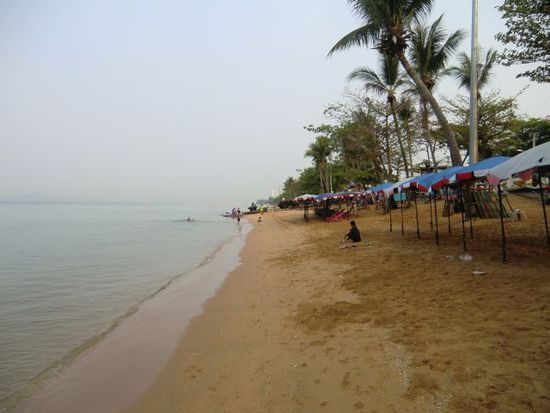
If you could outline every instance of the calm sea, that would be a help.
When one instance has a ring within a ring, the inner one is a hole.
[[[176,277],[182,276],[198,266],[223,244],[236,235],[237,227],[233,220],[217,216],[221,211],[210,208],[143,205],[8,204],[0,204],[0,413],[16,400],[31,391],[36,383],[77,356],[80,348],[93,337],[108,331],[134,308]],[[188,216],[193,217],[195,222],[184,222]]]

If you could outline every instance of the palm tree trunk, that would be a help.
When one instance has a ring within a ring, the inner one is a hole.
[[[319,166],[319,173],[320,181],[321,193],[326,193],[324,181],[323,174],[323,170],[321,166]]]
[[[422,107],[422,125],[423,133],[425,137],[428,150],[428,157],[433,167],[437,167],[437,163],[435,153],[435,146],[432,140],[429,125],[429,120],[428,103],[425,99],[421,99]]]
[[[413,169],[412,148],[412,139],[409,120],[404,120],[405,131],[406,135],[407,145],[408,158],[409,162],[409,166],[411,171],[411,176],[413,173]]]
[[[393,99],[390,102],[390,108],[392,115],[395,127],[395,129],[401,154],[404,164],[405,173],[407,178],[409,177],[409,166],[405,149],[403,142],[401,131],[398,121],[395,107],[395,103]]]
[[[450,153],[451,159],[453,166],[457,165],[461,165],[461,159],[460,152],[455,135],[448,122],[441,108],[433,95],[420,78],[418,74],[411,65],[403,51],[399,51],[397,56],[403,67],[409,76],[414,82],[421,97],[429,102],[445,134]]]
[[[385,131],[386,149],[386,153],[388,165],[387,169],[388,179],[389,180],[393,179],[392,178],[392,174],[393,170],[392,165],[392,161],[391,146],[389,136],[390,138],[389,129],[388,116],[386,113],[385,118]]]

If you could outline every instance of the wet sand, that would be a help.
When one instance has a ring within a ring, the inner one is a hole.
[[[361,211],[356,222],[371,245],[342,249],[340,242],[349,225],[346,221],[330,224],[316,220],[305,224],[299,211],[268,213],[250,234],[241,255],[242,265],[231,273],[218,293],[206,304],[205,312],[193,320],[172,358],[142,400],[124,413],[192,412],[550,412],[550,253],[546,248],[539,200],[511,197],[512,205],[526,212],[527,222],[507,222],[508,242],[508,264],[500,263],[499,220],[475,220],[473,240],[467,239],[472,261],[461,261],[462,245],[460,215],[452,216],[452,233],[448,233],[446,219],[440,218],[441,245],[437,248],[429,224],[429,208],[420,204],[421,239],[417,241],[413,207],[405,210],[405,235],[401,235],[399,211],[393,213],[394,231],[388,232],[388,218],[373,209]]]

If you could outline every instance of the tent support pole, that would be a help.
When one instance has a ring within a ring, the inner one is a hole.
[[[464,208],[462,184],[459,181],[458,189],[459,187],[459,193],[460,203],[459,205],[461,213],[462,234],[464,252],[468,251],[467,250],[466,240],[465,229]]]
[[[401,224],[401,234],[404,235],[404,228],[403,211],[403,196],[404,192],[402,190],[400,193],[400,206]]]
[[[418,214],[417,199],[417,191],[415,187],[414,192],[414,201],[415,205],[416,223],[416,228],[417,238],[420,239],[419,220]]]
[[[470,185],[467,185],[467,199],[468,207],[469,221],[470,239],[473,239],[474,235],[473,228],[473,219],[471,205],[471,197],[472,199],[471,189]]]
[[[435,228],[435,235],[436,245],[439,246],[439,240],[438,221],[437,202],[437,195],[434,191],[434,208]]]
[[[544,192],[542,184],[542,176],[539,172],[539,186],[542,205],[544,218],[546,235],[548,247],[549,251],[550,249],[550,234],[548,224],[548,220],[546,210],[546,206],[544,198]]]
[[[500,182],[498,185],[498,197],[499,201],[500,217],[501,232],[502,240],[502,262],[506,264],[506,240],[505,236],[504,219],[504,208],[502,200],[502,192]]]
[[[433,232],[434,229],[433,224],[433,215],[432,208],[431,191],[431,187],[428,193],[429,198],[430,216],[430,223],[431,231]]]
[[[449,196],[449,187],[447,186],[445,187],[446,191],[446,195],[448,208],[448,214],[447,218],[448,224],[448,232],[451,233],[451,204]]]
[[[390,232],[393,232],[392,217],[392,207],[391,196],[392,196],[391,193],[389,198],[388,196],[387,203],[389,211],[390,225]]]

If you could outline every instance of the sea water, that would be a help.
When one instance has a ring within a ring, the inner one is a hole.
[[[151,205],[24,204],[23,204],[0,204],[0,412],[5,411],[21,398],[28,396],[36,386],[77,358],[78,354],[106,335],[137,308],[174,279],[183,277],[197,267],[237,233],[237,224],[230,219],[219,217],[219,211],[212,208]],[[187,216],[194,217],[194,222],[186,222]]]

